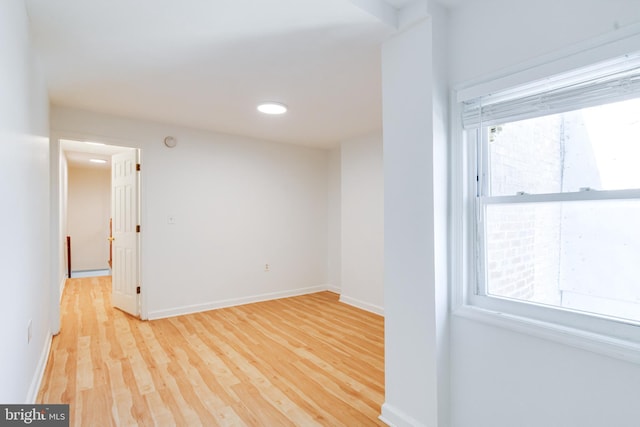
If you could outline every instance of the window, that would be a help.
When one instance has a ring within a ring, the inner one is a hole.
[[[608,334],[615,328],[621,338],[640,337],[640,56],[627,55],[618,59],[468,100],[460,105],[467,150],[467,169],[471,171],[467,186],[468,208],[472,213],[467,225],[473,243],[467,251],[473,271],[469,275],[467,297],[471,304],[490,310],[578,328]]]

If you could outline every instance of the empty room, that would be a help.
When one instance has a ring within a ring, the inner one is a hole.
[[[640,416],[640,288],[638,283],[640,177],[636,166],[640,151],[640,0],[159,0],[7,0],[0,3],[0,193],[4,198],[3,222],[0,377],[0,421],[15,422],[47,413],[73,425],[219,425],[511,427],[635,427]]]

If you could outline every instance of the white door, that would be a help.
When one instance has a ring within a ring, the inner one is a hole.
[[[112,155],[112,201],[111,205],[113,224],[113,255],[112,278],[112,302],[113,306],[125,312],[135,316],[139,316],[137,289],[139,285],[138,280],[138,224],[138,173],[137,169],[138,159],[138,150],[132,149],[125,152]]]

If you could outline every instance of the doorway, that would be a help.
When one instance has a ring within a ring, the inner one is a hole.
[[[133,182],[129,181],[133,201],[127,207],[130,211],[127,219],[139,224],[139,149],[93,142],[64,139],[59,139],[59,204],[58,208],[60,219],[58,242],[63,241],[63,255],[65,268],[63,282],[69,277],[74,278],[111,275],[113,284],[111,304],[135,316],[141,316],[141,309],[139,289],[139,235],[129,236],[125,239],[120,238],[116,244],[116,231],[121,232],[121,227],[113,221],[115,205],[119,219],[123,215],[118,196],[119,188],[114,186],[123,167],[119,160],[126,157],[133,172]],[[115,254],[121,254],[121,246],[126,239],[127,251],[134,254],[122,262],[122,256],[114,256],[114,246],[116,247]],[[128,298],[126,304],[120,304],[125,294]]]
[[[67,273],[70,278],[89,277],[112,275],[109,263],[109,222],[111,214],[111,166],[107,155],[75,152],[64,150],[67,166],[67,203],[66,207],[67,241]]]

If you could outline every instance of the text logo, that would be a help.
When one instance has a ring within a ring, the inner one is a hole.
[[[0,405],[0,427],[11,426],[28,426],[51,427],[69,427],[69,405],[59,404],[40,404],[38,405]]]

